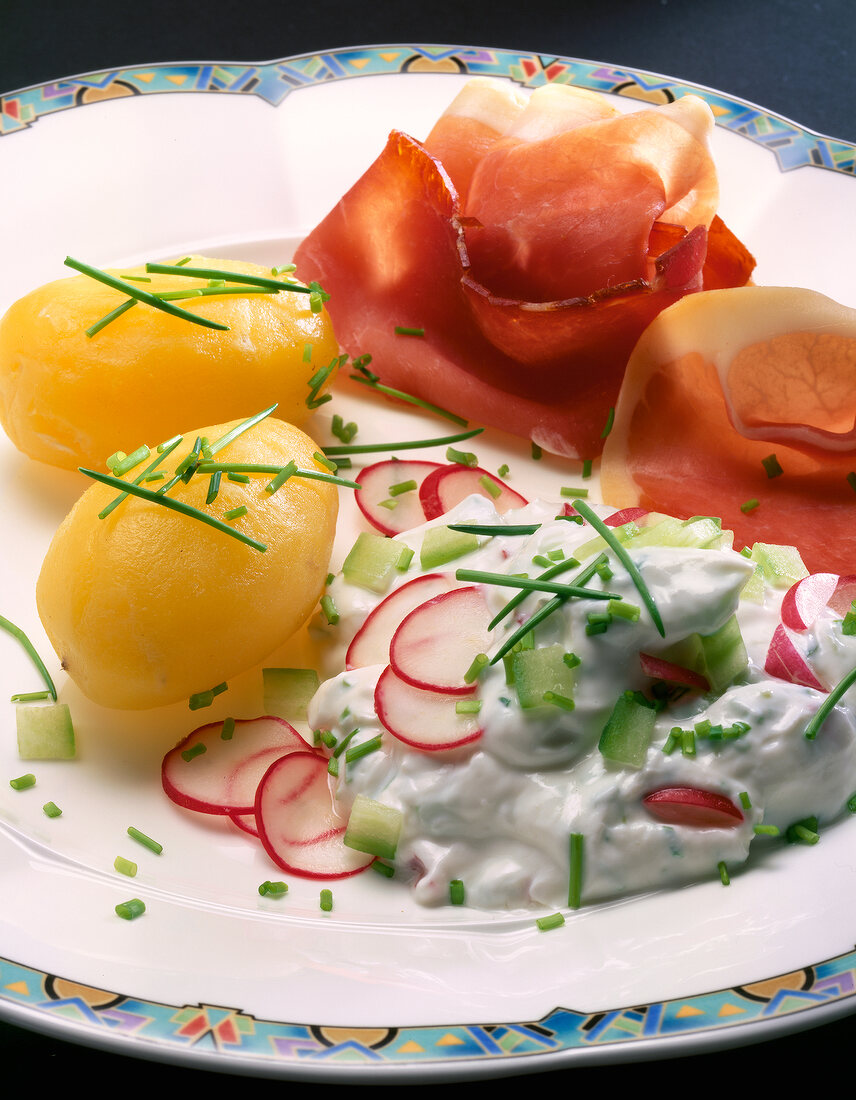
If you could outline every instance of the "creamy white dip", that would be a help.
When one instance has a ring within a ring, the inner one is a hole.
[[[638,622],[615,619],[604,633],[589,635],[585,629],[592,602],[570,599],[535,629],[536,647],[558,645],[577,656],[572,711],[547,704],[523,710],[502,662],[487,666],[478,680],[481,738],[456,750],[434,751],[412,748],[384,729],[375,711],[374,692],[384,664],[342,672],[346,648],[371,610],[386,598],[336,577],[328,589],[340,618],[328,631],[326,678],[310,706],[309,723],[341,739],[355,731],[350,746],[381,735],[381,747],[341,769],[333,787],[337,805],[345,816],[358,793],[401,811],[403,825],[395,859],[396,877],[409,884],[417,900],[428,905],[448,903],[450,881],[462,880],[468,905],[484,909],[568,906],[570,835],[584,837],[583,903],[716,875],[721,863],[730,873],[747,858],[750,848],[780,844],[789,825],[814,815],[822,825],[841,815],[856,789],[856,720],[851,698],[837,705],[814,740],[804,737],[806,725],[826,697],[824,693],[765,675],[764,664],[785,589],[768,584],[753,600],[740,597],[756,566],[734,550],[633,546],[632,538],[626,546],[662,617],[666,637],[660,636],[630,575],[610,553],[610,578],[595,577],[588,583],[642,607]],[[625,691],[651,692],[652,680],[640,667],[639,652],[658,654],[690,634],[713,634],[736,613],[749,659],[748,666],[722,694],[688,692],[659,711],[642,767],[621,766],[603,757],[597,742],[617,700]],[[499,517],[488,500],[474,495],[439,520],[397,538],[415,550],[412,566],[393,581],[390,590],[420,575],[419,550],[426,528],[451,523],[542,524],[533,535],[483,537],[477,550],[441,568],[453,575],[458,568],[539,575],[533,557],[561,550],[567,556],[596,536],[591,527],[555,519],[557,505],[537,502]],[[663,823],[645,807],[645,795],[669,787],[700,789],[724,796],[742,810],[742,821],[726,828]],[[828,610],[798,641],[821,682],[831,687],[856,665],[856,637],[842,635],[840,618]],[[665,750],[672,728],[692,729],[707,718],[715,727],[746,723],[746,732],[727,741],[696,737],[694,755]],[[534,592],[495,631],[494,650],[519,622],[552,597]],[[510,587],[484,586],[492,612],[498,612],[515,593]]]

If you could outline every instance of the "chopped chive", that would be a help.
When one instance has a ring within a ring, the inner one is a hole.
[[[380,749],[382,745],[382,735],[378,734],[373,737],[359,744],[347,748],[344,755],[346,763],[351,763]]]
[[[450,904],[459,906],[464,904],[465,900],[465,889],[463,881],[459,879],[452,879],[449,884],[449,898]]]
[[[166,476],[163,471],[157,471],[153,473],[142,477],[141,483],[148,483],[163,480]]]
[[[841,622],[841,626],[842,634],[846,636],[851,636],[856,635],[856,600],[852,600],[850,608],[845,615]]]
[[[303,348],[302,359],[303,362],[310,362],[312,357],[312,344],[308,343],[305,343]]]
[[[212,474],[209,480],[209,484],[206,497],[206,504],[212,504],[218,495],[222,474],[219,470]]]
[[[565,552],[559,548],[548,552],[546,556],[551,563],[565,560]]]
[[[762,464],[767,474],[767,477],[771,479],[782,475],[784,471],[779,463],[774,453],[762,459]]]
[[[446,451],[446,458],[449,462],[475,468],[478,464],[478,458],[474,453],[462,451],[450,446]]]
[[[776,836],[780,835],[780,831],[778,827],[774,825],[757,824],[753,828],[753,832],[757,835]]]
[[[320,907],[322,911],[328,912],[332,910],[333,906],[333,898],[331,890],[327,889],[322,889],[320,893]]]
[[[581,904],[584,865],[584,834],[572,833],[569,839],[569,881],[568,902],[569,908],[579,909]]]
[[[224,518],[227,520],[231,520],[240,518],[247,514],[248,510],[245,505],[241,505],[224,512]]]
[[[10,698],[10,702],[25,702],[45,700],[51,697],[51,693],[47,689],[43,690],[13,694]]]
[[[394,510],[397,506],[397,501],[390,498],[382,501],[378,502],[378,506],[383,507],[388,510]]]
[[[544,702],[551,704],[569,712],[575,710],[575,704],[574,700],[566,696],[556,692],[547,690],[543,696]]]
[[[613,616],[608,612],[591,612],[587,614],[587,620],[585,628],[585,632],[587,636],[593,636],[605,633],[612,622]]]
[[[25,790],[34,786],[36,782],[36,776],[32,773],[28,773],[9,781],[10,787],[15,790]]]
[[[478,524],[465,523],[461,524],[448,524],[450,530],[479,535],[486,535],[491,536],[500,535],[519,536],[532,534],[539,529],[540,524],[522,524],[514,525],[492,524]]]
[[[127,280],[146,283],[151,283],[151,278],[147,276],[124,273],[122,277]]]
[[[112,473],[116,476],[122,476],[129,472],[148,458],[151,452],[147,445],[143,444],[129,455],[125,456],[111,467]]]
[[[292,460],[281,468],[277,474],[265,487],[265,491],[270,494],[274,493],[292,476],[296,473],[297,467],[295,462]]]
[[[580,658],[575,654],[571,652],[565,652],[562,657],[563,663],[570,669],[577,667],[582,663]]]
[[[344,444],[350,444],[351,441],[358,432],[358,425],[352,421],[346,424],[340,414],[335,414],[332,419],[331,426],[332,434]]]
[[[696,756],[696,740],[695,729],[681,729],[681,752],[683,756],[692,758]]]
[[[544,577],[532,578],[520,577],[507,574],[500,574],[477,570],[459,569],[456,573],[456,579],[476,583],[485,583],[503,587],[519,588],[524,594],[530,591],[547,592],[564,596],[602,601],[621,600],[617,594],[587,588],[581,585],[570,585],[552,581]],[[580,564],[572,559],[557,564],[566,568]],[[553,562],[547,561],[549,572],[557,571]]]
[[[118,872],[128,877],[136,877],[138,870],[138,864],[121,856],[117,856],[114,861],[114,869]]]
[[[116,466],[120,464],[127,456],[125,452],[120,451],[116,451],[106,460],[105,464],[110,471],[113,472]]]
[[[537,461],[541,459],[543,454],[542,448],[536,443],[533,440],[531,443],[531,455],[532,459]]]
[[[532,559],[533,564],[539,565],[543,568],[548,568],[553,564],[553,560],[541,554],[535,554]]]
[[[418,488],[417,483],[414,479],[409,480],[390,485],[388,490],[391,497],[395,497],[402,494],[416,490]]]
[[[329,594],[324,594],[320,600],[320,606],[328,624],[333,625],[337,624],[339,620],[339,613],[333,600]]]
[[[139,830],[130,825],[127,830],[128,835],[144,846],[154,853],[159,855],[163,850],[163,845],[147,836]]]
[[[336,743],[336,739],[330,730],[327,729],[317,730],[318,737],[321,743],[330,748],[334,747]]]
[[[504,478],[508,476],[510,468],[507,464],[503,464],[498,468],[497,473],[500,478]]]
[[[739,797],[741,804],[742,808],[748,810],[752,808],[751,800],[748,792],[744,791],[739,793]]]
[[[133,920],[145,913],[145,904],[139,899],[135,898],[115,905],[115,911],[118,916],[126,920]]]
[[[330,472],[335,473],[337,468],[336,463],[329,459],[319,451],[316,450],[313,454],[313,458]]]
[[[826,719],[840,700],[856,682],[856,668],[854,668],[832,689],[808,724],[805,731],[805,739],[814,740],[818,731]]]
[[[210,445],[210,453],[213,455],[217,453],[238,437],[265,419],[273,413],[277,407],[276,402],[263,411],[248,418],[226,433]]]
[[[220,735],[221,740],[227,741],[232,739],[235,729],[235,719],[232,717],[228,717],[224,720]]]
[[[42,809],[46,816],[50,818],[55,818],[62,815],[62,811],[52,800],[43,805]]]
[[[476,428],[457,434],[433,439],[411,440],[400,442],[358,445],[352,444],[340,446],[329,446],[324,448],[324,452],[328,455],[370,453],[393,450],[403,450],[450,444],[456,443],[473,437],[483,432],[484,428]]]
[[[421,337],[425,335],[425,330],[421,327],[395,326],[394,330],[397,335],[416,336]]]
[[[265,880],[258,888],[259,895],[277,898],[285,896],[288,891],[288,885],[283,881],[279,880],[277,881]]]
[[[481,700],[471,699],[462,699],[455,702],[455,712],[459,715],[470,715],[479,713],[482,704]]]
[[[592,467],[593,463],[591,459],[584,459],[582,463],[582,472],[581,476],[585,479],[591,478],[592,473]]]
[[[621,599],[617,600],[613,599],[609,601],[607,608],[608,612],[615,617],[623,618],[628,621],[634,622],[638,621],[641,615],[641,610],[638,606]]]
[[[296,264],[292,263],[281,265],[271,268],[271,275],[276,276],[285,273],[293,273],[296,269]]]
[[[671,755],[678,746],[682,744],[682,736],[683,732],[680,727],[673,727],[670,731],[662,750],[664,754]]]
[[[726,886],[730,885],[730,877],[728,873],[726,865],[724,861],[720,861],[717,865],[717,867],[722,884]]]
[[[740,505],[740,509],[745,515],[759,507],[759,502],[757,498],[751,498]]]
[[[560,495],[563,497],[587,497],[589,493],[588,488],[569,487],[563,486],[560,490]]]
[[[207,750],[207,746],[202,742],[197,742],[196,744],[181,752],[181,757],[187,762],[189,762],[197,756],[204,754]]]
[[[393,878],[395,874],[395,867],[379,859],[375,859],[370,866],[371,866],[373,870],[385,877],[389,878]]]
[[[186,256],[176,262],[175,266],[181,267],[189,263],[193,256]]]
[[[228,326],[177,307],[146,291],[91,265],[86,264],[67,256],[64,263],[73,269],[119,291],[127,294],[129,298],[201,326],[228,332]]]
[[[554,913],[554,914],[536,919],[536,925],[542,931],[548,931],[563,926],[565,922],[563,914],[559,912]]]
[[[818,826],[818,821],[816,817],[812,816],[796,822],[789,826],[786,831],[786,838],[789,843],[800,843],[811,845],[817,844],[820,838],[817,830]]]
[[[665,631],[661,616],[642,576],[626,550],[620,542],[612,529],[608,527],[583,500],[575,500],[573,504],[574,509],[598,532],[615,554],[629,574],[649,612],[660,635],[665,637]]]
[[[250,480],[248,474],[239,473],[230,471],[227,474],[227,479],[233,482],[247,484]]]
[[[856,492],[856,472],[851,472],[846,475],[846,480],[852,489]]]
[[[484,668],[489,662],[489,657],[483,653],[479,653],[473,660],[470,666],[464,676],[465,683],[470,684],[476,680]]]
[[[107,326],[137,304],[135,298],[129,298],[118,306],[103,316],[91,326],[84,330],[87,337],[91,338],[95,336]]]
[[[615,408],[611,406],[609,409],[604,427],[601,433],[601,438],[606,439],[611,432],[613,427],[615,414]]]
[[[127,493],[160,505],[206,524],[247,544],[260,552],[264,552],[267,548],[264,544],[250,537],[196,508],[181,501],[163,495],[163,491],[155,492],[134,483],[128,483],[114,477],[80,467],[80,472],[102,483],[122,490]]]
[[[23,631],[9,620],[0,615],[0,628],[16,638],[32,660],[40,674],[53,701],[57,701],[57,693],[56,688],[43,662],[32,643]]]

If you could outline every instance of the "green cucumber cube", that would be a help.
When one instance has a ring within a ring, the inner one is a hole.
[[[700,636],[704,655],[704,672],[713,691],[720,695],[748,666],[748,656],[736,617],[732,616],[719,630],[710,635]]]
[[[319,675],[314,669],[302,668],[266,668],[262,670],[264,707],[265,714],[281,717],[290,721],[306,719],[309,702],[320,685]]]
[[[644,764],[652,736],[656,719],[656,710],[638,701],[633,692],[625,692],[617,701],[599,739],[598,748],[604,758],[616,763],[638,769]]]
[[[525,709],[544,705],[544,697],[547,692],[553,692],[570,700],[573,695],[575,676],[574,671],[564,662],[565,650],[563,646],[558,644],[535,649],[522,649],[512,654],[512,673],[513,681],[521,707]]]
[[[479,547],[478,537],[473,533],[454,531],[446,527],[442,526],[428,529],[425,533],[420,553],[420,562],[423,570],[433,569],[474,551]]]
[[[343,840],[344,844],[353,849],[386,859],[394,858],[402,826],[403,818],[402,812],[359,793],[354,800]]]
[[[393,539],[377,534],[361,532],[345,559],[342,568],[342,573],[348,582],[378,594],[386,593],[397,570],[408,567],[412,553],[406,545]]]
[[[73,759],[76,754],[75,735],[68,705],[62,702],[41,706],[19,706],[16,711],[18,751],[22,760]]]
[[[793,546],[759,543],[755,543],[752,548],[752,559],[760,564],[765,578],[775,587],[788,589],[799,580],[808,575],[808,571],[797,549]]]

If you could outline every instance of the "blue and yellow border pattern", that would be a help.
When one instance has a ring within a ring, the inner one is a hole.
[[[87,74],[18,91],[0,98],[0,136],[22,131],[49,114],[107,99],[166,93],[211,93],[256,95],[276,107],[294,90],[326,82],[379,74],[418,73],[449,73],[506,77],[523,86],[532,88],[548,83],[572,83],[583,87],[654,103],[670,101],[686,93],[701,93],[711,106],[718,125],[763,146],[774,154],[782,172],[809,165],[849,175],[856,175],[856,146],[812,133],[783,118],[748,103],[708,89],[643,72],[593,62],[505,50],[437,45],[389,45],[339,49],[264,63],[172,63],[134,67]]]
[[[73,1030],[78,1040],[82,1031],[91,1045],[110,1047],[129,1040],[137,1050],[167,1061],[206,1056],[213,1069],[220,1058],[284,1077],[334,1071],[356,1080],[362,1070],[409,1070],[441,1064],[447,1073],[466,1063],[467,1075],[485,1068],[502,1072],[527,1072],[526,1060],[549,1055],[606,1058],[621,1048],[624,1055],[633,1058],[633,1047],[647,1040],[663,1040],[662,1055],[668,1057],[675,1048],[669,1041],[697,1035],[727,1042],[729,1030],[742,1025],[772,1022],[797,1029],[801,1015],[824,1006],[839,1015],[849,1010],[856,995],[856,955],[856,950],[816,965],[745,986],[639,1006],[589,1013],[558,1007],[536,1021],[491,1024],[361,1028],[293,1023],[264,1019],[237,1008],[207,1004],[173,1004],[144,1000],[85,985],[0,958],[0,1011],[5,1002],[15,1020],[39,1030]],[[760,1029],[758,1038],[773,1037]]]

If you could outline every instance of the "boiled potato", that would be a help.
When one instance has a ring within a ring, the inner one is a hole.
[[[95,483],[85,491],[56,532],[42,566],[36,593],[39,613],[48,636],[67,673],[93,702],[112,708],[141,709],[172,703],[209,689],[261,662],[303,624],[317,604],[325,583],[338,506],[337,486],[295,475],[272,494],[265,491],[273,475],[252,473],[248,484],[231,481],[224,472],[217,497],[206,505],[210,474],[198,472],[185,484],[179,481],[168,493],[267,545],[264,553],[198,520],[130,495],[103,520],[98,515],[118,494],[115,488]],[[296,427],[270,417],[236,437],[213,457],[219,463],[262,463],[283,466],[293,459],[300,468],[328,472],[312,457],[318,446]],[[235,421],[189,433],[162,466],[169,476],[199,435],[213,442],[241,422]],[[224,521],[225,512],[245,505],[246,515]],[[144,465],[125,477],[128,482],[145,469]]]
[[[126,300],[127,295],[80,274],[41,286],[13,304],[0,322],[0,421],[16,447],[31,457],[64,468],[83,466],[103,469],[105,460],[118,448],[129,451],[141,440],[164,441],[194,423],[217,423],[277,404],[276,416],[300,426],[307,418],[308,379],[337,355],[338,349],[326,310],[312,313],[308,294],[292,292],[215,296],[177,301],[179,307],[229,326],[228,331],[208,329],[139,303],[89,338],[84,331]],[[173,275],[150,275],[151,282],[134,284],[148,291],[206,286],[206,280]],[[188,264],[270,277],[270,270],[253,264],[194,256]],[[121,277],[144,274],[144,267],[111,272]]]

